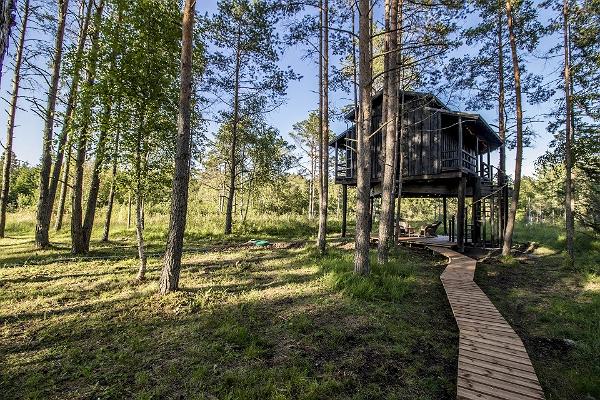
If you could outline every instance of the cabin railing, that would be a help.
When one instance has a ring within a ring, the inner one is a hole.
[[[345,179],[352,179],[353,177],[353,172],[354,172],[352,167],[348,167],[346,162],[344,161],[336,164],[336,179],[344,180]]]
[[[466,169],[472,172],[477,173],[477,158],[466,151],[462,150],[460,159],[459,156],[459,150],[450,150],[446,151],[442,151],[442,169],[458,169],[461,167]]]

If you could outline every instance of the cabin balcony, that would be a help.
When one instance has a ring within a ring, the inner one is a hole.
[[[441,167],[442,173],[446,173],[461,172],[473,177],[480,177],[482,184],[495,185],[499,185],[503,182],[506,182],[506,175],[490,162],[488,154],[486,163],[482,154],[478,157],[465,150],[462,151],[462,158],[458,157],[459,150],[441,151]],[[335,182],[338,184],[345,184],[353,186],[356,184],[356,165],[355,152],[346,150],[340,151],[336,148],[334,157],[335,161]],[[381,183],[381,171],[372,162],[372,173],[371,179],[372,183]],[[403,178],[408,178],[412,176],[405,169],[403,172]]]

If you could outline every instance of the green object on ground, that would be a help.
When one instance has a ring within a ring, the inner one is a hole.
[[[271,243],[265,240],[258,240],[254,241],[255,246],[263,247],[266,246],[270,245]]]

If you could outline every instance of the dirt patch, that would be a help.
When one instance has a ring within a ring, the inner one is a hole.
[[[524,339],[528,349],[534,349],[533,353],[539,358],[556,357],[563,357],[568,355],[576,346],[576,342],[568,339],[544,337],[532,336],[525,336]]]

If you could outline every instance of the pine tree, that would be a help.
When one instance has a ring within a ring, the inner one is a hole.
[[[240,174],[238,154],[240,127],[244,120],[254,119],[277,107],[281,102],[286,90],[288,80],[296,77],[291,70],[282,70],[278,65],[282,44],[275,27],[281,12],[280,3],[263,0],[254,1],[244,0],[220,0],[218,4],[218,13],[207,23],[206,34],[215,49],[209,57],[209,62],[213,66],[207,70],[208,90],[216,94],[218,98],[228,98],[225,108],[219,114],[222,122],[229,124],[231,137],[227,166],[228,180],[224,230],[225,234],[232,234],[234,202],[236,193],[236,182]]]
[[[191,145],[192,85],[193,81],[192,72],[192,58],[194,15],[195,0],[185,0],[182,27],[182,41],[180,83],[180,92],[177,141],[177,151],[175,161],[175,171],[173,177],[173,185],[171,205],[171,212],[168,237],[164,262],[159,284],[159,291],[164,294],[178,289],[186,221],[190,173]]]
[[[8,121],[7,134],[4,155],[4,162],[2,172],[2,186],[0,194],[0,238],[4,237],[5,231],[6,215],[10,185],[10,175],[13,155],[12,146],[14,134],[15,120],[17,110],[17,106],[21,81],[21,69],[23,58],[23,53],[25,45],[25,39],[29,14],[29,0],[25,0],[23,7],[23,12],[21,24],[21,32],[19,42],[17,48],[14,71],[13,86],[9,110]]]
[[[52,159],[52,149],[54,122],[61,70],[64,39],[69,0],[57,0],[58,10],[58,23],[54,49],[54,54],[52,64],[52,75],[50,80],[44,125],[43,138],[42,155],[40,173],[39,196],[37,208],[35,241],[38,248],[45,248],[49,246],[49,230],[51,214],[52,211],[49,205],[51,203],[49,187]]]
[[[370,273],[369,249],[370,245],[370,194],[371,156],[370,145],[372,104],[371,100],[373,79],[372,74],[372,58],[371,35],[372,18],[370,0],[359,0],[358,6],[359,20],[359,97],[360,101],[359,116],[357,127],[357,192],[355,249],[354,270],[357,274],[365,275]]]
[[[17,4],[17,0],[1,0],[0,3],[0,83],[2,78],[2,74],[4,57],[8,49],[11,30],[15,22],[15,13]]]

